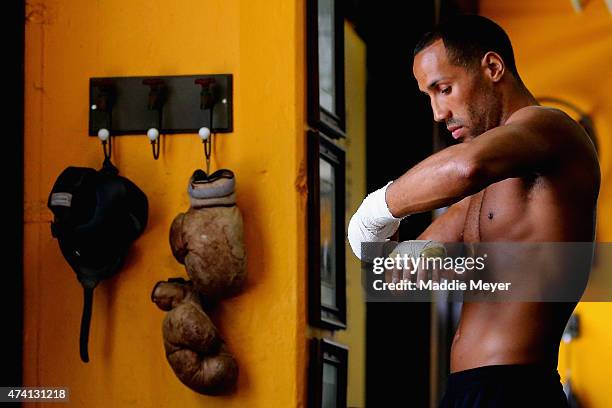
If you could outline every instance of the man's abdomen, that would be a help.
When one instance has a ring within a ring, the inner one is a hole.
[[[559,343],[566,322],[576,303],[472,303],[464,302],[462,311],[460,324],[454,339],[451,351],[451,372],[459,371],[487,365],[536,363],[556,367]]]

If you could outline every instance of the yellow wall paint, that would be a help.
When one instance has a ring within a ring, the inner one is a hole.
[[[305,181],[304,2],[280,0],[186,0],[120,1],[32,0],[27,3],[26,46],[24,279],[25,283],[24,385],[33,386],[66,386],[71,388],[71,407],[126,406],[288,407],[303,406],[305,398],[305,230],[306,198]],[[130,258],[119,275],[100,284],[95,292],[90,338],[90,364],[79,362],[78,338],[83,292],[49,232],[51,216],[45,202],[55,179],[67,165],[99,167],[103,154],[98,140],[87,136],[88,78],[98,76],[177,75],[226,72],[234,75],[234,133],[216,136],[212,168],[228,167],[237,174],[237,199],[244,218],[249,277],[246,289],[238,297],[224,301],[212,316],[241,366],[237,394],[223,397],[200,396],[181,384],[165,360],[160,326],[164,315],[149,299],[154,282],[174,276],[185,276],[184,268],[173,259],[168,242],[168,227],[176,214],[187,209],[186,182],[194,169],[203,165],[203,148],[196,135],[177,135],[164,137],[160,159],[154,162],[146,136],[123,136],[115,139],[113,158],[121,173],[136,182],[150,198],[149,228],[133,247]]]
[[[481,14],[493,19],[506,29],[513,43],[519,71],[528,88],[537,96],[555,96],[569,100],[593,116],[598,136],[602,182],[598,206],[598,221],[597,240],[603,242],[612,242],[612,156],[612,125],[610,121],[612,114],[612,18],[603,0],[587,1],[583,13],[575,13],[569,0],[526,1],[504,0],[482,0],[480,4]],[[572,345],[571,353],[572,381],[578,395],[585,406],[598,408],[612,406],[612,389],[609,385],[612,372],[612,324],[609,319],[612,314],[612,303],[580,303],[576,309],[581,318],[582,330],[581,336]],[[564,376],[566,367],[566,349],[563,344],[560,354],[559,372]]]

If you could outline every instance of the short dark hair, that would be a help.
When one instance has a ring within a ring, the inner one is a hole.
[[[415,46],[413,55],[415,56],[421,51],[439,39],[442,39],[444,45],[450,60],[453,64],[467,68],[472,68],[479,64],[483,56],[490,51],[496,52],[503,60],[507,68],[519,82],[521,81],[516,66],[511,42],[507,34],[497,23],[483,16],[467,14],[454,16],[438,25],[431,31],[426,33]]]

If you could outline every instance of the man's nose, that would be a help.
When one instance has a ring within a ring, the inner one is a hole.
[[[434,117],[435,122],[443,122],[450,118],[450,110],[448,109],[444,106],[442,106],[432,99],[431,104],[432,109]]]

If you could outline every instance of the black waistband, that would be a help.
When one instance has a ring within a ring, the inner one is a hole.
[[[457,389],[462,389],[475,384],[505,382],[503,383],[532,384],[537,384],[541,385],[545,384],[556,385],[560,383],[560,377],[556,368],[535,364],[512,364],[508,365],[488,365],[451,373],[448,378],[447,388],[450,390]]]

